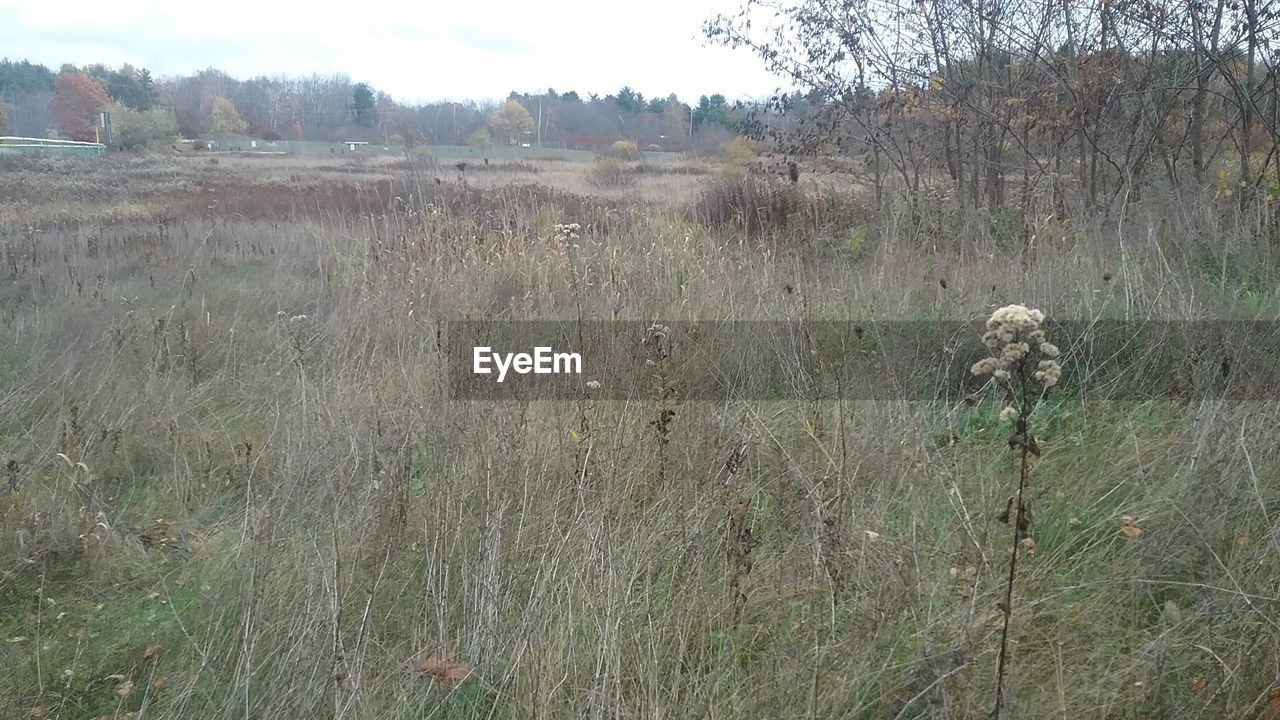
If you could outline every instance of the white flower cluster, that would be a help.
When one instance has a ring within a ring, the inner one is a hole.
[[[669,357],[669,338],[671,331],[669,327],[655,322],[647,330],[642,345],[650,349],[652,354],[662,359]],[[646,365],[651,366],[657,365],[651,356],[646,361]]]
[[[996,310],[986,323],[986,333],[982,336],[985,346],[1000,354],[977,361],[970,370],[975,375],[990,375],[997,380],[1006,381],[1025,363],[1036,361],[1035,370],[1032,377],[1046,388],[1056,385],[1061,376],[1061,367],[1055,359],[1059,354],[1057,346],[1049,342],[1045,332],[1041,326],[1045,316],[1041,311],[1020,305],[1009,305]],[[1032,356],[1038,354],[1038,360]]]
[[[576,223],[569,223],[565,224],[556,224],[554,227],[557,237],[562,240],[567,240],[578,239],[581,228],[580,224]]]
[[[1035,339],[1034,333],[1039,331],[1042,339],[1044,334],[1039,327],[1045,317],[1040,310],[1030,309],[1021,305],[1009,305],[996,310],[986,322],[987,333],[983,337],[984,344],[993,349],[1003,343],[1011,343],[1023,332],[1028,339]]]

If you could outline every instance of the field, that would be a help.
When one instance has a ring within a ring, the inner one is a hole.
[[[501,162],[530,161],[563,161],[568,160],[588,162],[594,159],[596,153],[590,151],[546,146],[538,147],[522,147],[499,145],[484,147],[460,145],[431,145],[428,152],[440,161],[468,161],[481,162],[485,159]],[[328,143],[320,141],[291,141],[275,144],[261,143],[259,148],[255,150],[246,146],[245,141],[224,143],[239,149],[233,152],[228,150],[205,153],[211,156],[276,153],[286,153],[308,157],[326,157],[339,160],[347,159],[347,155],[341,142]],[[372,142],[360,148],[359,153],[371,158],[404,158],[407,151],[402,145],[392,143],[382,144]],[[654,151],[645,151],[644,156],[650,162],[669,162],[680,159],[681,153]]]
[[[666,391],[682,379],[662,374],[628,400],[452,400],[439,330],[450,319],[605,321],[983,321],[999,305],[1023,303],[1059,320],[1276,320],[1280,315],[1280,268],[1274,242],[1231,203],[1156,193],[1121,217],[1045,213],[1022,223],[923,199],[874,202],[857,177],[804,174],[798,183],[738,177],[713,162],[676,161],[631,168],[619,186],[597,187],[588,162],[531,158],[458,168],[386,158],[111,157],[94,162],[22,159],[0,165],[0,330],[0,708],[0,718],[980,718],[992,709],[1012,527],[999,519],[1017,485],[1019,465],[996,401],[939,384],[895,397],[685,401]],[[1033,416],[1040,453],[1032,465],[1030,543],[1022,543],[1010,622],[1007,692],[1013,718],[1280,718],[1280,410],[1261,393],[1124,392],[1160,380],[1137,376],[1113,395],[1076,393],[1069,350],[1062,385]],[[580,223],[576,239],[555,226]]]

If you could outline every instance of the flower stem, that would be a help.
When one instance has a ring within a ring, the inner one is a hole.
[[[1013,538],[1004,601],[1002,606],[1003,618],[1000,649],[997,666],[997,683],[994,707],[992,717],[998,720],[1003,706],[1003,687],[1008,655],[1008,639],[1012,610],[1012,596],[1017,567],[1018,551],[1024,520],[1024,509],[1023,496],[1029,474],[1029,448],[1031,441],[1029,434],[1027,420],[1028,412],[1026,392],[1026,383],[1024,377],[1022,411],[1018,421],[1017,431],[1023,439],[1021,445],[1019,482],[1015,502],[1016,509],[1013,519]]]

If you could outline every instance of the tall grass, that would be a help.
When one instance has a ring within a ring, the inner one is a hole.
[[[702,199],[675,206],[597,197],[536,184],[484,189],[456,179],[337,180],[326,174],[295,187],[236,174],[234,186],[208,193],[225,168],[155,164],[156,187],[123,216],[99,215],[104,187],[77,201],[33,188],[0,227],[4,346],[0,350],[0,553],[0,717],[193,717],[979,717],[991,707],[1009,529],[998,520],[1018,458],[1007,446],[995,405],[810,398],[773,402],[690,403],[659,390],[634,402],[450,402],[439,325],[442,319],[975,319],[1012,300],[1035,305],[1054,318],[1195,318],[1231,314],[1274,319],[1279,309],[1272,258],[1231,216],[1206,207],[1152,205],[1122,220],[1045,219],[1034,244],[1007,245],[982,229],[989,220],[940,210],[932,226],[897,205],[874,219],[866,210],[784,185],[709,186]],[[1047,426],[1033,485],[1035,554],[1022,558],[1008,632],[1017,666],[1006,681],[1006,709],[1018,717],[1257,717],[1276,707],[1277,524],[1278,414],[1265,404],[1214,397],[1133,403],[1063,393],[1036,413]],[[873,219],[879,229],[855,257],[838,237]],[[571,253],[554,225],[581,224]],[[200,191],[223,199],[195,207]]]

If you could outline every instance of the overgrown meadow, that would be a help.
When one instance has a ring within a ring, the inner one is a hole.
[[[937,402],[798,397],[789,401],[682,402],[674,376],[627,401],[489,402],[450,400],[440,328],[451,319],[730,320],[984,320],[999,305],[1023,303],[1057,319],[1279,319],[1277,246],[1262,223],[1229,202],[1156,193],[1118,217],[1046,211],[1026,221],[955,207],[944,198],[872,201],[849,177],[803,175],[798,183],[699,163],[607,167],[553,160],[506,165],[113,157],[93,162],[5,161],[0,180],[0,718],[979,718],[991,712],[1012,529],[1002,517],[1018,484],[1019,458],[996,397]],[[1280,718],[1280,410],[1249,393],[1187,394],[1140,401],[1072,392],[1070,351],[1062,359],[1064,383],[1031,416],[1039,446],[1028,487],[1031,543],[1022,543],[1010,617],[1006,704],[1010,716],[1030,718]],[[571,241],[555,225],[580,224]]]

